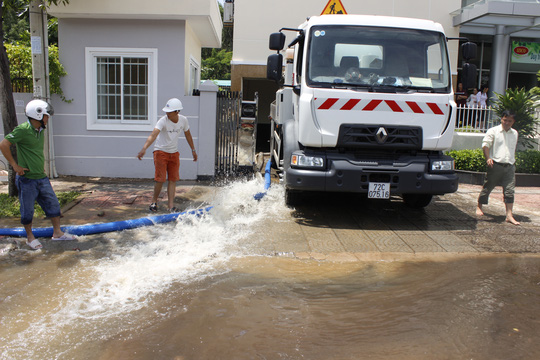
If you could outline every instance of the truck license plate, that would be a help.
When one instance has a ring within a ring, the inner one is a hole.
[[[376,183],[370,182],[369,185],[368,198],[379,199],[389,199],[390,197],[390,183]]]

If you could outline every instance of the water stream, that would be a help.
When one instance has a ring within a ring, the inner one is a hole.
[[[256,227],[265,222],[291,218],[291,211],[284,206],[282,189],[274,186],[260,203],[252,198],[262,187],[261,179],[234,183],[216,192],[211,213],[201,217],[187,217],[178,223],[108,234],[92,235],[100,241],[91,249],[79,252],[26,252],[0,258],[0,359],[368,359],[535,359],[540,357],[540,346],[537,335],[540,331],[540,258],[533,256],[495,256],[448,259],[444,261],[340,262],[301,260],[285,256],[263,255],[253,250],[266,239],[253,239]]]

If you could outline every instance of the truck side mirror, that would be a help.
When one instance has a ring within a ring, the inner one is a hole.
[[[461,45],[461,51],[464,62],[462,66],[462,83],[464,89],[468,89],[476,86],[477,69],[475,65],[468,63],[468,61],[476,58],[477,50],[477,46],[475,43],[467,41]]]
[[[477,54],[477,45],[474,43],[470,42],[466,42],[461,45],[461,50],[463,59],[467,61],[472,60],[470,59],[475,59]]]
[[[476,65],[467,63],[464,63],[462,67],[462,77],[461,81],[464,89],[469,89],[475,87],[476,85],[477,70]]]
[[[279,33],[273,33],[270,35],[269,42],[269,46],[270,50],[280,51],[284,48],[286,37],[282,32],[277,32]]]
[[[282,70],[283,56],[280,54],[273,54],[268,57],[267,64],[267,79],[269,80],[273,80],[277,83],[281,82],[282,74]]]

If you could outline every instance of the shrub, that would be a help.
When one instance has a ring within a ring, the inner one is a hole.
[[[475,149],[473,150],[452,150],[447,153],[449,155],[454,159],[456,170],[472,171],[479,172],[486,172],[486,164],[482,149]],[[516,152],[516,173],[525,173],[540,174],[540,151],[532,150],[528,150],[524,151]]]
[[[476,171],[481,172],[485,172],[486,170],[485,158],[481,149],[475,149],[471,150],[452,150],[447,153],[453,158],[454,158],[456,171],[457,170]]]
[[[493,107],[496,115],[501,118],[504,110],[512,110],[515,114],[515,122],[512,127],[518,131],[519,135],[519,142],[531,150],[536,142],[534,138],[538,135],[536,129],[538,125],[538,119],[535,118],[535,113],[536,109],[539,105],[535,88],[529,91],[523,88],[519,89],[507,89],[503,95],[495,93],[496,98],[494,102]]]
[[[25,44],[12,44],[6,43],[5,45],[10,64],[10,74],[11,78],[19,78],[26,79],[31,84],[33,84],[32,69],[32,55],[30,46]],[[49,72],[50,92],[53,94],[58,94],[64,102],[71,102],[71,100],[67,100],[65,97],[60,84],[60,79],[67,74],[59,59],[58,47],[50,44],[49,49]]]

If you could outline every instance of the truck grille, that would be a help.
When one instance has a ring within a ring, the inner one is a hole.
[[[403,149],[413,149],[420,150],[422,147],[422,127],[396,126],[369,125],[351,124],[342,124],[340,128],[337,147],[356,148]]]

